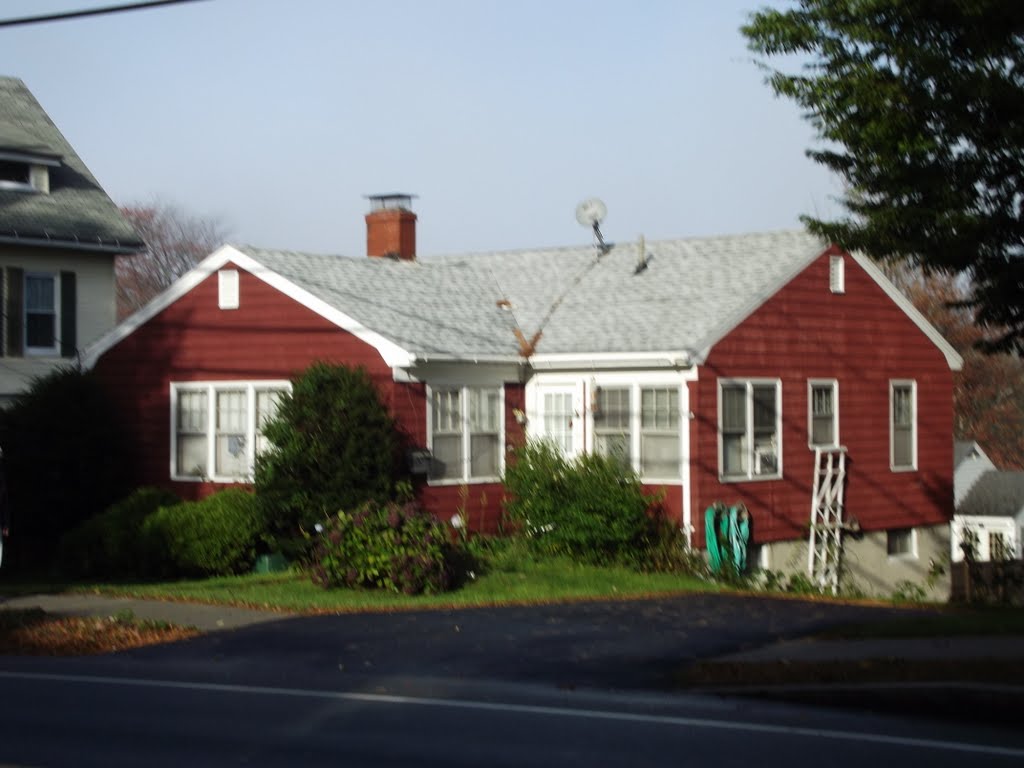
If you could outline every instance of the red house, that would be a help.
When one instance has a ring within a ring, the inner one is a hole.
[[[747,505],[762,567],[799,571],[814,563],[807,546],[817,473],[815,451],[842,461],[844,497],[843,578],[868,591],[885,591],[906,578],[920,583],[947,552],[952,505],[952,375],[961,358],[870,262],[800,231],[415,259],[415,221],[407,196],[381,196],[367,216],[368,259],[224,246],[92,348],[85,359],[109,385],[135,425],[142,483],[165,485],[189,498],[247,479],[261,443],[260,429],[291,377],[317,359],[365,366],[400,424],[431,460],[419,491],[424,505],[445,519],[465,507],[472,528],[493,533],[500,518],[501,478],[507,449],[529,436],[552,439],[568,456],[594,450],[619,456],[650,486],[664,489],[666,509],[699,547],[704,540],[703,510],[716,501]]]

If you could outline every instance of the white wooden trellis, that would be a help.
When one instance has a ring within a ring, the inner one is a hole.
[[[839,586],[839,576],[842,554],[843,513],[846,466],[846,448],[823,449],[815,447],[815,463],[811,509],[808,563],[808,572],[812,583],[835,594]]]

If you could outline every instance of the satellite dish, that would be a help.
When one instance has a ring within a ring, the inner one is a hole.
[[[610,248],[605,242],[600,229],[600,224],[607,214],[607,208],[603,201],[597,198],[588,198],[580,203],[576,209],[576,218],[581,225],[592,228],[600,250],[601,254],[607,253]]]
[[[580,203],[576,209],[576,217],[579,224],[583,226],[597,228],[607,215],[607,208],[603,201],[597,198],[588,198]]]

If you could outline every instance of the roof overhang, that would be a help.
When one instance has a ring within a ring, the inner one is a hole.
[[[124,255],[135,254],[145,248],[145,244],[140,241],[123,243],[118,241],[110,242],[55,238],[46,236],[21,235],[16,234],[0,234],[0,244],[16,245],[28,247],[56,248],[77,251],[82,251],[115,255]]]
[[[25,150],[16,150],[0,148],[0,160],[18,162],[39,165],[44,165],[50,167],[59,167],[61,164],[59,155],[44,154]]]
[[[625,370],[648,369],[671,369],[686,370],[692,368],[695,362],[694,353],[688,350],[661,351],[626,353],[543,353],[535,354],[528,359],[533,370]]]

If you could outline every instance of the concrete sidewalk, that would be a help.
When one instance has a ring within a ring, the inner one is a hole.
[[[199,604],[195,603],[108,597],[84,594],[41,594],[12,598],[0,598],[0,610],[39,608],[50,614],[68,616],[112,616],[129,611],[135,618],[165,622],[184,627],[193,627],[202,631],[213,631],[236,628],[285,619],[293,615],[285,612],[265,611],[227,606]]]

